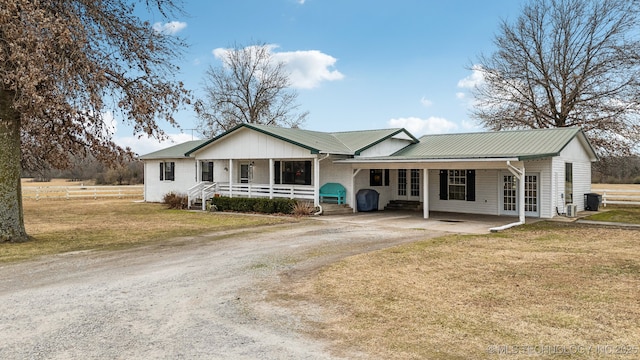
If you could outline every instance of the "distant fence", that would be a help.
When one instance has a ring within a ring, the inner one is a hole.
[[[602,192],[602,203],[605,208],[608,204],[625,205],[640,205],[640,190],[609,190],[605,189],[598,192]]]
[[[55,200],[86,199],[113,198],[121,198],[144,199],[143,185],[130,185],[126,186],[36,186],[22,186],[22,193],[23,199],[40,200]]]

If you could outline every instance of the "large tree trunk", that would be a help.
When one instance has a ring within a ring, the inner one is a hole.
[[[20,176],[21,172],[20,127],[20,116],[12,107],[14,93],[0,89],[0,242],[20,242],[28,240],[24,225]]]

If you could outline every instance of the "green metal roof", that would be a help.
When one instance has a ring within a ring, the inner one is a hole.
[[[592,158],[596,158],[596,155],[580,128],[574,127],[562,128],[489,132],[469,133],[434,135],[426,135],[420,138],[420,142],[409,146],[395,153],[387,158],[406,159],[472,159],[495,158],[516,158],[522,160],[557,156],[575,136],[580,136],[591,152]]]
[[[360,152],[378,143],[403,132],[414,142],[419,141],[403,129],[392,129],[372,130],[345,132],[330,133],[299,129],[295,128],[286,128],[271,126],[251,124],[242,124],[218,136],[203,143],[187,152],[185,155],[189,155],[198,150],[217,140],[243,128],[251,129],[307,149],[312,153],[344,154],[345,155],[356,155]]]
[[[206,142],[208,140],[192,140],[194,141],[189,141],[179,144],[160,150],[142,156],[139,158],[143,160],[150,159],[171,159],[184,158],[186,153]]]

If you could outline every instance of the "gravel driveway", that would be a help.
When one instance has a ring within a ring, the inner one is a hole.
[[[305,324],[300,315],[266,301],[268,285],[283,281],[279,274],[285,273],[303,276],[327,264],[347,256],[438,235],[435,231],[386,227],[380,223],[354,224],[333,217],[330,222],[310,219],[299,223],[233,231],[179,239],[161,244],[123,251],[69,253],[0,267],[0,358],[5,359],[332,359],[329,345],[304,336]]]

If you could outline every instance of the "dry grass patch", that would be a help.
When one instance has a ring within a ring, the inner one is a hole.
[[[314,324],[318,336],[334,340],[340,349],[356,349],[372,354],[377,358],[402,359],[442,359],[495,358],[494,351],[515,349],[490,347],[495,345],[522,346],[593,346],[600,345],[629,346],[637,353],[622,358],[637,358],[640,344],[640,231],[552,225],[544,223],[503,233],[481,236],[450,236],[352,257],[323,270],[312,279],[308,279],[292,288],[289,299],[319,304],[328,311],[327,320]],[[572,355],[585,358],[598,356],[593,347],[591,351]],[[531,354],[510,354],[509,359],[530,358]]]
[[[33,237],[33,241],[20,244],[1,244],[0,249],[0,262],[21,260],[47,254],[94,249],[110,249],[151,243],[177,237],[188,236],[231,229],[281,223],[293,220],[285,217],[249,216],[237,214],[193,212],[181,210],[169,210],[162,204],[138,203],[127,200],[104,200],[92,201],[73,200],[69,201],[24,201],[25,226],[28,234]]]

